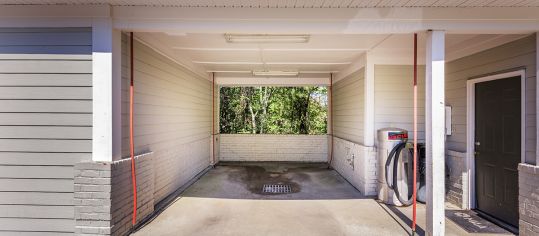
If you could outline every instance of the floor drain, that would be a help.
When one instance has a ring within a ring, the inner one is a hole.
[[[291,187],[290,185],[278,184],[264,184],[263,187],[262,192],[265,193],[272,193],[276,194],[283,193],[291,193]]]

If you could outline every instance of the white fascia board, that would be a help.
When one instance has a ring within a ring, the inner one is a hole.
[[[111,7],[107,5],[91,6],[61,5],[8,5],[0,6],[0,27],[92,27],[93,23],[93,18],[99,18],[110,17],[111,11]]]
[[[223,29],[233,33],[300,33],[323,34],[331,33],[338,34],[369,34],[410,33],[435,29],[443,29],[447,32],[454,33],[516,33],[535,32],[539,30],[539,8],[402,8],[327,9],[235,9],[160,7],[126,6],[114,6],[113,11],[113,16],[115,20],[115,27],[135,31],[156,32],[223,33]]]

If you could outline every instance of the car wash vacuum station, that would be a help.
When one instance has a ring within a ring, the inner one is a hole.
[[[413,155],[413,143],[408,142],[408,131],[396,128],[383,128],[378,131],[378,142],[379,146],[378,157],[379,168],[378,175],[378,199],[387,204],[398,206],[410,206],[413,202],[413,187],[416,186],[417,193],[417,200],[421,202],[425,202],[425,148],[423,143],[417,143],[418,151],[417,176],[416,185],[413,184],[414,180],[413,176],[414,170]]]

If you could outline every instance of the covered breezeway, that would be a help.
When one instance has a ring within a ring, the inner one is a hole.
[[[88,6],[74,1],[51,0],[44,6],[29,0],[30,5],[3,5],[0,9],[0,161],[0,235],[17,233],[131,235],[410,235],[412,219],[417,218],[416,234],[425,235],[471,235],[470,231],[445,217],[454,211],[482,214],[490,229],[498,228],[505,234],[533,235],[539,231],[535,194],[539,194],[537,163],[537,73],[539,13],[536,3],[516,0],[513,4],[465,0],[456,6],[398,1],[374,6],[330,1],[334,6],[287,3],[285,7],[246,3],[190,4],[180,0],[172,4],[106,0]],[[319,86],[328,88],[327,133],[313,135],[220,133],[220,88],[263,86],[288,87]],[[377,131],[388,127],[408,130],[408,138],[425,144],[425,204],[418,204],[416,217],[411,207],[397,207],[378,201],[386,182],[381,156],[386,156]],[[263,193],[266,184],[288,185],[290,192],[282,194]]]

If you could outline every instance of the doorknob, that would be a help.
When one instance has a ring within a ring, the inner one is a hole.
[[[476,146],[480,146],[480,142],[478,141],[476,142],[475,143]]]

